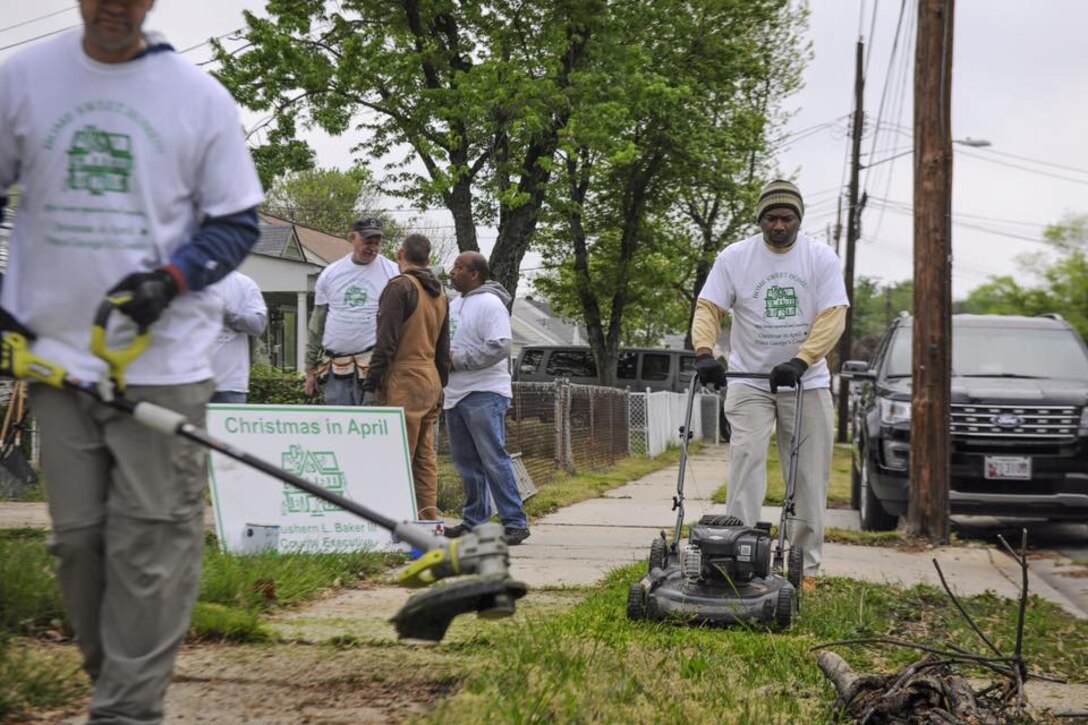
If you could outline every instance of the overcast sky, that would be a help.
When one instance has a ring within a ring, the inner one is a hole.
[[[953,137],[990,140],[989,148],[958,147],[954,160],[953,287],[957,298],[995,274],[1016,274],[1018,254],[1040,250],[1042,228],[1070,213],[1088,213],[1088,136],[1083,129],[1088,112],[1088,46],[1080,36],[1088,25],[1088,3],[1084,0],[958,0],[956,7],[953,65]],[[905,0],[906,10],[895,56],[891,53],[903,0],[812,0],[809,33],[814,58],[805,71],[805,88],[784,102],[795,114],[788,129],[794,140],[777,154],[780,171],[797,179],[808,206],[803,229],[822,238],[834,223],[837,194],[845,185],[848,121],[852,106],[855,44],[861,34],[867,42],[867,131],[863,143],[863,163],[881,162],[861,175],[871,200],[863,216],[862,241],[857,252],[856,273],[894,282],[912,276],[912,156],[883,161],[911,146],[914,35],[917,0]],[[146,27],[163,31],[178,50],[197,63],[211,55],[203,40],[241,28],[243,8],[262,13],[263,0],[158,0]],[[19,49],[6,47],[79,22],[74,0],[0,1],[5,8],[0,25],[0,61]],[[342,167],[350,166],[349,141],[321,138],[316,143],[320,165]],[[438,213],[427,216],[425,224],[441,227],[449,219]],[[494,239],[494,230],[481,229],[481,243],[487,251]],[[538,263],[530,255],[522,269]]]

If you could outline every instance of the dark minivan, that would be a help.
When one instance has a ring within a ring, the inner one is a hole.
[[[695,356],[693,351],[676,349],[622,348],[618,357],[615,380],[616,386],[640,392],[645,390],[681,392],[685,391],[694,373]],[[514,367],[513,380],[525,382],[550,382],[558,378],[566,378],[573,384],[600,385],[597,366],[591,350],[585,346],[526,346],[521,352]]]

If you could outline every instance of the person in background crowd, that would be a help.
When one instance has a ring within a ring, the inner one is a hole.
[[[437,497],[438,483],[434,428],[440,411],[442,388],[447,384],[450,362],[450,345],[448,300],[441,283],[428,267],[431,249],[430,239],[420,234],[409,234],[396,253],[401,274],[389,282],[379,301],[377,337],[365,385],[378,405],[400,406],[404,409],[417,505],[417,517],[422,520],[438,519]]]
[[[527,518],[523,510],[512,460],[505,447],[505,416],[513,396],[509,363],[512,341],[509,306],[512,296],[498,283],[490,280],[487,259],[478,252],[468,251],[457,256],[449,278],[461,296],[450,303],[451,350],[452,366],[445,392],[444,403],[452,459],[461,476],[465,494],[462,523],[445,530],[446,537],[455,538],[492,517],[487,494],[494,500],[504,527],[504,538],[509,545],[521,544],[530,534]]]
[[[212,351],[212,365],[215,382],[215,391],[211,403],[246,403],[249,389],[250,363],[250,337],[258,337],[266,330],[268,318],[267,307],[258,285],[253,279],[238,271],[233,271],[222,280],[209,288],[209,293],[215,295],[223,304],[223,324]]]
[[[383,238],[383,226],[380,218],[364,217],[350,224],[349,239],[353,248],[352,253],[329,265],[319,275],[315,288],[315,307],[308,324],[308,341],[305,362],[305,391],[308,396],[316,395],[320,377],[325,379],[325,401],[331,405],[364,405],[364,392],[362,387],[377,336],[377,315],[379,298],[389,281],[400,273],[397,265],[379,253]]]

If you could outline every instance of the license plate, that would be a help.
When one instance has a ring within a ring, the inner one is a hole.
[[[1026,480],[1031,478],[1031,458],[1027,456],[986,456],[984,462],[984,478],[991,480],[1011,479],[1020,480]]]

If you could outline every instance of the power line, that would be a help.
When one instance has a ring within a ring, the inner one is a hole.
[[[6,32],[10,30],[25,26],[60,14],[72,11],[78,8],[74,5],[69,7],[49,13],[24,21],[0,28],[0,33]]]
[[[4,46],[0,47],[0,52],[31,43],[38,40],[48,37],[79,27],[79,24],[74,24],[59,29],[42,34]]]
[[[958,153],[974,158],[1005,167],[1012,168],[1047,177],[1061,180],[1083,185],[1088,185],[1088,180],[1075,178],[1047,172],[1029,167],[993,159],[980,154],[970,152],[960,149],[956,149]]]
[[[1042,165],[1080,173],[1088,174],[1088,169],[1070,166],[1041,160],[1000,151],[990,148],[979,149],[985,153],[989,153]]]

